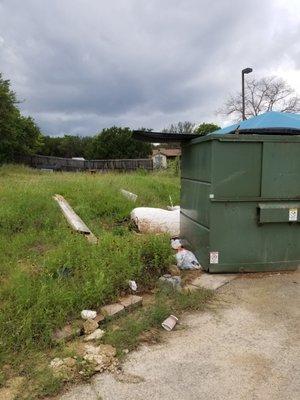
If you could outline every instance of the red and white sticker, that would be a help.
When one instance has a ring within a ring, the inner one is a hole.
[[[219,252],[210,252],[210,264],[218,264],[219,262]]]
[[[290,209],[289,210],[289,221],[297,221],[298,217],[298,209],[296,208],[292,208]]]

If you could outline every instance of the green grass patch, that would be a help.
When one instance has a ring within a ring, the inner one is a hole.
[[[128,218],[132,208],[140,206],[167,207],[171,194],[174,204],[179,202],[179,179],[162,173],[101,174],[91,175],[84,173],[49,173],[18,166],[2,166],[0,170],[0,194],[1,198],[0,219],[0,368],[4,365],[11,364],[14,374],[22,373],[21,364],[32,354],[49,349],[53,345],[51,338],[53,331],[79,315],[83,308],[96,308],[117,298],[120,293],[127,290],[127,280],[135,279],[140,287],[151,287],[158,276],[164,272],[172,257],[168,236],[136,235],[131,226]],[[92,245],[82,236],[72,232],[52,196],[57,193],[63,195],[70,204],[99,239],[99,245]],[[134,204],[120,194],[121,187],[137,194],[139,200]],[[51,392],[51,387],[56,387],[57,382],[50,380],[47,392]],[[61,271],[68,271],[67,275]]]

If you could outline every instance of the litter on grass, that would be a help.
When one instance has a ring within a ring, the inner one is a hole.
[[[171,247],[175,250],[177,250],[182,247],[182,244],[180,239],[176,238],[172,239],[171,240]]]
[[[172,315],[171,315],[161,323],[162,326],[165,330],[170,331],[174,328],[178,321],[178,318],[176,316]]]
[[[132,202],[136,202],[138,196],[135,194],[128,191],[124,189],[122,189],[120,190],[124,197],[126,197],[128,199],[134,201]]]
[[[167,233],[173,236],[178,236],[180,231],[180,208],[172,211],[157,208],[143,207],[139,207],[132,210],[131,214],[131,218],[138,228],[141,233]]]
[[[176,254],[177,266],[181,269],[201,269],[201,266],[194,254],[190,251],[186,249],[179,247]]]
[[[129,280],[128,283],[131,290],[136,291],[137,289],[137,285],[135,281],[133,280]]]

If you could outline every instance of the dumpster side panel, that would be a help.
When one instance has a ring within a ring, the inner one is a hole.
[[[201,265],[206,269],[208,268],[209,248],[209,229],[194,221],[186,216],[181,212],[180,223],[181,237],[189,243],[187,247],[193,251]]]
[[[210,251],[218,252],[218,264],[210,264],[209,267],[210,272],[227,272],[276,270],[295,269],[300,263],[299,245],[300,241],[300,225],[298,222],[290,223],[287,219],[286,222],[259,223],[259,204],[254,202],[217,202],[212,204],[211,221]],[[291,207],[295,207],[295,203],[291,202]],[[218,229],[223,226],[227,229]]]
[[[264,143],[263,157],[262,186],[262,197],[275,198],[284,197],[300,199],[300,143],[274,143]]]
[[[203,265],[207,265],[209,244],[209,228],[210,224],[209,220],[210,208],[210,204],[209,197],[211,189],[211,141],[185,145],[182,149],[181,182],[181,201],[180,230],[181,238],[187,243],[187,247],[192,249],[199,261]]]
[[[292,200],[300,194],[300,171],[300,143],[264,142],[262,137],[256,142],[247,142],[231,141],[219,142],[215,141],[212,154],[212,191],[215,195],[211,201],[210,214],[210,252],[218,252],[218,264],[210,264],[208,269],[212,272],[257,271],[295,269],[300,263],[300,225],[298,221],[299,209],[299,203]],[[291,160],[286,155],[290,152]],[[294,216],[294,221],[289,218]]]
[[[262,143],[258,142],[240,142],[236,141],[229,142],[215,141],[213,143],[213,164],[212,168],[213,174],[213,193],[216,198],[230,198],[253,197],[260,196],[262,152]]]
[[[211,182],[211,141],[207,141],[209,142],[191,143],[187,144],[182,147],[181,172],[182,178],[193,180],[197,180],[203,182]]]
[[[209,208],[210,206],[209,197],[211,190],[211,184],[193,180],[193,181],[186,179],[182,178],[181,183],[181,212],[191,219],[199,223],[209,229]]]

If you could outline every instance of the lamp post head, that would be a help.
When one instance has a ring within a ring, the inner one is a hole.
[[[247,67],[249,68],[246,68],[242,70],[242,74],[248,74],[252,72],[253,70],[254,69]]]

